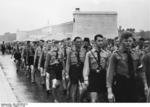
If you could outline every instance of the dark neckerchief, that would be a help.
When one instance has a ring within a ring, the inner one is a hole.
[[[100,63],[101,59],[100,52],[101,54],[101,49],[97,50],[99,49],[95,50],[97,54],[97,58],[98,57],[97,59],[92,51],[91,52],[97,63],[99,68],[101,68],[101,64]]]
[[[64,61],[66,62],[67,57],[66,46],[64,46]]]
[[[129,73],[130,77],[134,77],[134,70],[133,59],[131,55],[131,51],[125,51],[124,53],[128,54],[127,55],[127,61]]]
[[[77,55],[76,54],[78,63],[80,63],[81,62],[80,57],[80,49],[76,49]]]
[[[98,64],[100,68],[100,62],[101,58],[100,53],[101,53],[101,49],[99,49],[95,52],[97,52],[98,60]]]

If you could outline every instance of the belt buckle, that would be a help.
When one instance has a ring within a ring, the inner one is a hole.
[[[101,71],[98,69],[95,71],[98,73]]]
[[[96,69],[96,72],[99,73],[101,71],[98,69]]]
[[[97,73],[100,73],[101,68],[99,66],[96,70]]]

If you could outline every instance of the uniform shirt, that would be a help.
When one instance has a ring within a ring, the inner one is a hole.
[[[45,67],[46,71],[48,70],[48,66],[51,65],[57,64],[61,62],[62,62],[63,58],[63,55],[61,51],[57,51],[55,47],[54,48],[50,50],[47,54],[45,63]],[[57,55],[58,53],[58,57]]]
[[[27,54],[25,50],[26,50],[26,46],[22,46],[22,53],[21,54],[22,58],[26,58],[25,57]],[[13,47],[13,49],[14,49],[14,48]]]
[[[46,47],[43,47],[41,54],[39,58],[38,68],[39,67],[41,67],[41,65],[43,62],[44,61],[45,61],[47,53],[48,53],[48,49],[47,51]]]
[[[79,50],[78,52],[76,48],[77,47],[73,46],[69,49],[68,48],[67,57],[69,57],[70,61],[69,59],[70,65],[78,64],[79,62],[79,61],[84,63],[85,58],[85,54],[86,52],[84,48],[80,48]],[[78,53],[79,51],[79,59],[78,57]]]
[[[35,62],[38,56],[39,57],[40,57],[42,50],[42,48],[40,46],[36,48],[34,58],[34,64]]]
[[[81,47],[79,55],[80,57],[81,62],[84,64],[86,53],[90,50],[87,50],[83,47]]]
[[[86,51],[82,48],[79,49],[79,59],[78,57],[78,53],[76,47],[74,45],[70,48],[68,48],[67,55],[66,68],[66,72],[69,73],[69,70],[71,65],[75,65],[81,63],[85,64],[84,63]]]
[[[143,66],[143,70],[146,74],[147,83],[150,88],[150,52],[146,54],[145,54],[142,60]]]
[[[65,61],[67,58],[67,53],[72,49],[70,47],[66,46],[67,47],[62,47],[61,50],[63,54],[64,58]]]
[[[98,67],[98,61],[97,63],[98,58],[97,54],[97,50],[98,49],[94,48],[86,54],[85,63],[84,62],[83,76],[85,81],[88,80],[88,75],[89,77],[90,70],[96,70]],[[100,55],[101,59],[100,57],[100,64],[102,68],[102,69],[106,69],[107,67],[107,63],[109,56],[108,52],[104,50],[101,50]],[[93,57],[95,56],[97,59],[97,60]]]
[[[127,54],[123,53],[121,53],[118,51],[115,52],[111,55],[109,64],[107,72],[107,77],[106,81],[107,87],[111,88],[112,86],[112,84],[113,78],[115,74],[119,74],[128,78],[130,77],[128,67],[128,61]],[[134,71],[132,72],[136,73],[138,65],[138,64],[140,61],[140,54],[138,50],[131,50],[131,56],[133,60],[133,69]]]
[[[27,60],[25,61],[29,61],[29,57],[31,56],[34,57],[34,48],[30,46],[31,47],[26,47],[28,46],[24,47],[22,54],[22,58],[23,57]]]

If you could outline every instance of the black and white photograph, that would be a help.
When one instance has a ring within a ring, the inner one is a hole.
[[[31,103],[37,104],[40,103],[44,104],[61,103],[106,103],[106,105],[109,103],[150,103],[150,0],[0,0],[0,107],[26,107]],[[51,106],[50,104],[44,107]]]

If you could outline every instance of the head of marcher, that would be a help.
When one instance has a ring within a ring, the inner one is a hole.
[[[71,45],[71,38],[67,38],[64,42],[65,45],[70,47]]]
[[[58,41],[54,40],[51,46],[51,50],[56,51],[58,51],[59,47],[58,49]]]
[[[129,51],[131,48],[133,44],[133,37],[132,33],[128,32],[124,32],[124,34],[123,32],[120,38],[119,45],[121,48],[122,49],[124,50],[122,51]]]
[[[41,48],[42,48],[44,44],[44,40],[40,40],[39,45]]]
[[[150,41],[149,40],[145,40],[144,43],[144,50],[146,53],[150,52]]]
[[[99,51],[103,46],[103,43],[104,39],[103,35],[99,34],[97,34],[97,36],[96,34],[94,38],[95,44]]]
[[[89,46],[90,44],[90,39],[88,38],[84,38],[84,46]]]
[[[140,38],[138,42],[140,50],[141,49],[143,48],[145,39],[144,38]]]
[[[81,37],[75,37],[74,40],[75,47],[78,49],[80,49],[82,40]]]
[[[27,41],[27,47],[30,47],[30,41]]]
[[[46,47],[49,52],[51,49],[51,47],[52,43],[48,43],[47,42]]]
[[[118,47],[119,45],[119,37],[116,37],[114,41],[114,45]]]

